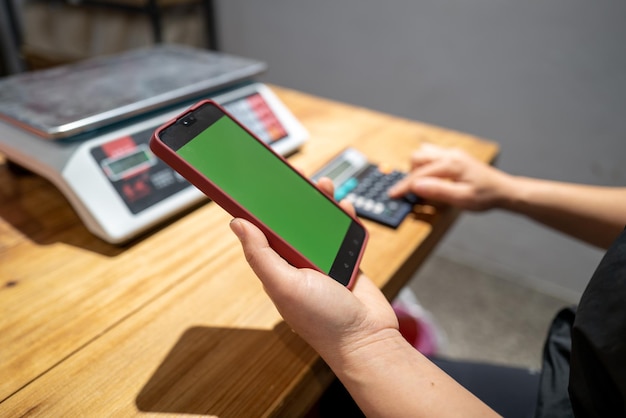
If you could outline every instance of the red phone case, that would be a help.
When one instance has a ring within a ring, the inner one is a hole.
[[[216,106],[231,118],[272,153],[305,179],[308,183],[317,188],[317,186],[308,179],[300,174],[288,161],[261,140],[257,138],[255,134],[239,123],[234,117],[218,104],[211,100],[203,100],[155,130],[150,141],[150,148],[156,156],[161,159],[220,206],[226,210],[230,215],[248,220],[254,224],[265,234],[271,247],[292,265],[298,268],[309,268],[321,271],[312,262],[274,232],[249,211],[240,205],[204,175],[184,160],[173,150],[160,140],[161,132],[174,124],[185,115],[206,104],[210,104]],[[348,214],[353,220],[363,227],[365,236],[356,261],[354,270],[346,287],[351,288],[358,274],[358,270],[368,238],[368,234],[359,219]],[[338,206],[336,202],[329,198],[334,204]]]

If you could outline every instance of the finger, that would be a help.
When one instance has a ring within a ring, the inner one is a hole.
[[[330,197],[334,199],[334,184],[331,179],[325,177],[321,177],[317,183],[318,187],[323,191]],[[338,203],[342,208],[352,216],[356,216],[355,210],[353,206],[348,200],[343,200]]]
[[[465,183],[453,182],[445,179],[434,177],[425,177],[416,179],[411,183],[410,187],[413,192],[426,199],[441,202],[464,208],[466,208],[472,197],[472,186]]]
[[[388,191],[388,195],[393,198],[398,198],[407,194],[411,191],[411,183],[412,179],[409,175],[392,186]]]
[[[415,179],[427,176],[434,176],[447,177],[453,174],[449,165],[448,161],[445,157],[451,150],[429,143],[423,143],[420,148],[411,155],[411,171],[406,177],[399,181],[388,190],[388,195],[393,198],[398,198],[412,192],[416,193],[411,186]]]
[[[334,194],[334,184],[330,178],[325,177],[321,177],[317,182],[317,186],[326,194],[330,197],[333,198]]]
[[[259,278],[266,288],[271,289],[283,285],[285,281],[292,277],[298,271],[294,267],[290,265],[271,248],[264,234],[256,226],[245,220],[237,218],[231,221],[230,225],[231,229],[239,239],[242,245],[245,257],[248,263],[252,269]]]
[[[421,179],[430,177],[437,178],[446,179],[446,181],[450,179],[455,179],[459,176],[458,167],[450,163],[449,159],[440,159],[442,160],[431,161],[430,163],[415,169],[408,175],[389,189],[388,194],[391,197],[395,198],[403,196],[410,192],[420,195],[420,192],[414,187]]]
[[[343,199],[345,200],[340,201],[339,204],[342,209],[343,209],[352,216],[355,217],[356,217],[356,211],[352,203],[351,203],[347,200]]]
[[[389,303],[385,296],[375,284],[368,277],[361,273],[357,278],[354,285],[352,289],[352,293],[359,299],[365,302],[372,302],[385,304]]]
[[[412,153],[410,158],[412,170],[413,169],[429,163],[435,160],[442,158],[449,150],[440,146],[435,145],[430,143],[424,143],[417,150]]]
[[[440,159],[420,167],[412,171],[409,176],[414,179],[424,177],[436,177],[450,179],[456,179],[459,175],[459,166],[453,161],[449,159]]]

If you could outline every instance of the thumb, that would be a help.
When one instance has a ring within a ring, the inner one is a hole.
[[[256,275],[267,288],[273,288],[286,278],[291,277],[296,269],[290,265],[271,248],[266,237],[258,227],[243,219],[237,218],[230,221],[230,228],[240,240],[246,260]]]

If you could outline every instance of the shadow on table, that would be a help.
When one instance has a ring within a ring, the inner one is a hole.
[[[90,232],[65,195],[51,182],[45,178],[21,168],[14,168],[15,164],[4,163],[0,155],[0,229],[5,222],[20,233],[25,238],[37,244],[42,246],[64,243],[74,247],[80,248],[109,257],[115,257],[161,228],[176,220],[200,206],[202,203],[182,210],[152,228],[134,237],[127,242],[119,245],[109,243]]]
[[[196,327],[188,329],[181,337],[136,397],[136,405],[139,410],[146,412],[202,414],[221,416],[256,416],[277,408],[285,408],[293,396],[298,396],[299,386],[291,386],[307,364],[312,364],[308,372],[314,372],[313,380],[321,391],[332,379],[332,373],[309,346],[295,334],[284,322],[280,322],[273,330]],[[287,398],[279,401],[279,397],[285,396],[283,391],[289,391]]]

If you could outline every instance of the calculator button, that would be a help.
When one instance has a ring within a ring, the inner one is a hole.
[[[394,228],[399,226],[403,219],[412,211],[413,205],[420,200],[415,195],[400,199],[391,199],[387,193],[390,187],[405,176],[403,172],[393,169],[388,165],[378,165],[368,164],[354,174],[352,178],[335,186],[335,199],[340,200],[345,199],[352,203],[358,216],[369,219]]]
[[[406,175],[385,165],[378,166],[370,165],[357,175],[358,185],[349,193],[346,196],[355,207],[356,212],[359,216],[373,220],[392,227],[397,227],[400,223],[412,209],[413,204],[407,200],[399,199],[391,199],[387,194],[387,190],[400,179]]]
[[[337,201],[341,200],[349,193],[356,188],[359,184],[358,180],[355,178],[350,178],[336,189],[335,192],[334,197]]]
[[[420,200],[420,198],[416,195],[412,193],[409,193],[403,197],[404,200],[411,204],[417,204]]]

